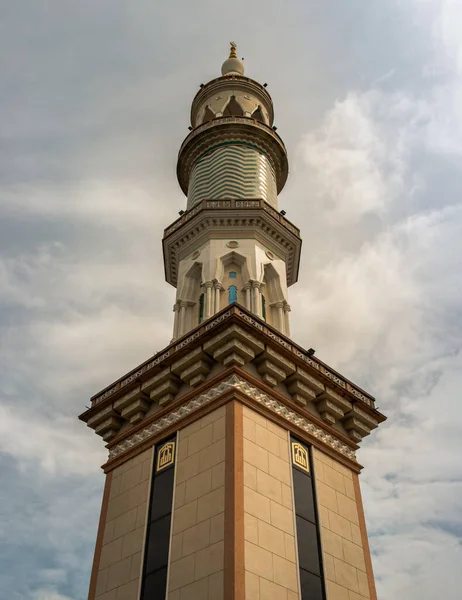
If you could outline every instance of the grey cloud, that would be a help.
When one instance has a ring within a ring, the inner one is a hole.
[[[268,83],[275,102],[277,126],[290,151],[291,175],[279,203],[302,229],[304,248],[299,282],[291,291],[294,338],[376,395],[389,420],[365,442],[358,458],[366,466],[362,481],[380,599],[432,600],[443,589],[447,600],[459,597],[460,529],[460,385],[460,246],[462,219],[460,208],[461,128],[456,99],[460,89],[458,18],[446,0],[370,3],[333,0],[321,3],[237,2],[192,3],[30,1],[3,3],[0,117],[0,452],[0,475],[9,485],[0,489],[0,587],[12,598],[36,600],[85,599],[101,494],[104,447],[77,419],[90,395],[170,342],[173,290],[164,282],[160,236],[186,202],[175,181],[176,152],[187,131],[189,104],[201,81],[217,76],[230,39],[236,39],[249,75]]]

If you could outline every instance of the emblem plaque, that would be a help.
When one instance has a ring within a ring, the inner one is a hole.
[[[293,465],[298,467],[303,470],[309,473],[309,461],[308,450],[301,444],[297,442],[292,442],[291,447],[292,445],[292,457]]]
[[[175,456],[175,441],[170,441],[163,444],[159,449],[157,458],[156,473],[174,464]]]

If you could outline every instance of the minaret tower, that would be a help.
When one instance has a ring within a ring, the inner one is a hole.
[[[177,169],[179,183],[187,198],[187,211],[166,230],[163,242],[166,280],[177,288],[173,339],[180,337],[235,300],[285,335],[290,334],[287,288],[297,281],[301,244],[298,230],[278,212],[278,194],[284,186],[288,173],[287,151],[273,124],[273,103],[265,87],[244,75],[244,64],[236,57],[236,47],[232,43],[230,56],[222,66],[222,76],[202,86],[193,101],[191,109],[191,131],[180,148]]]
[[[278,209],[278,196],[288,175],[287,152],[273,125],[273,103],[265,87],[246,76],[234,43],[223,67],[221,76],[201,86],[192,103],[190,132],[179,150],[177,175],[188,204],[178,220],[165,230],[163,241],[166,280],[177,288],[172,341],[167,347],[91,398],[91,407],[79,417],[107,443],[108,459],[103,467],[106,477],[88,600],[377,600],[358,477],[362,468],[355,457],[360,441],[386,419],[375,407],[374,398],[290,339],[288,287],[297,281],[301,244],[299,231]]]

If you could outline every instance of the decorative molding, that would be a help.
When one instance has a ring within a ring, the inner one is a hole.
[[[237,389],[274,413],[283,418],[352,460],[356,460],[354,450],[333,436],[307,420],[306,418],[289,408],[279,401],[271,397],[236,375],[232,375],[196,398],[179,407],[139,432],[129,437],[109,450],[109,459],[113,459],[126,451],[156,435],[202,407],[210,403],[230,389]]]
[[[282,337],[270,329],[267,325],[241,306],[234,306],[225,310],[220,314],[202,324],[187,337],[167,348],[108,388],[92,397],[92,408],[119,392],[125,387],[137,381],[142,384],[143,391],[148,383],[146,373],[157,367],[162,367],[162,363],[173,357],[178,352],[184,349],[207,333],[234,316],[238,317],[255,329],[254,336],[259,332],[266,335],[280,346],[305,363],[312,369],[321,375],[327,377],[332,383],[333,388],[350,394],[350,403],[355,398],[370,408],[374,409],[374,398],[367,395],[342,378],[340,374],[335,374],[287,339]],[[309,373],[302,371],[299,376],[295,374],[291,379],[301,378],[304,383],[315,390],[318,395],[322,391],[317,388],[323,383],[317,384]],[[88,416],[88,425],[93,424],[97,421],[104,420],[103,415],[108,415],[113,411],[112,407],[105,407],[99,414]],[[130,397],[133,391],[129,391]]]
[[[186,137],[179,150],[177,166],[177,175],[180,186],[185,195],[188,195],[188,190],[191,173],[198,160],[215,147],[229,143],[239,143],[253,146],[268,158],[276,175],[277,193],[281,192],[287,179],[288,171],[287,151],[279,135],[269,126],[250,117],[240,116],[219,117],[198,126]]]

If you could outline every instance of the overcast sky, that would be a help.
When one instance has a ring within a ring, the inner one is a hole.
[[[275,103],[276,125],[288,148],[291,174],[278,204],[301,230],[304,241],[299,281],[290,291],[293,339],[373,394],[389,420],[364,441],[357,457],[365,467],[361,478],[379,600],[460,600],[462,580],[462,366],[461,251],[462,229],[462,7],[460,0],[232,0],[170,0],[0,0],[0,599],[81,600],[86,599],[103,483],[100,467],[106,457],[103,441],[77,419],[91,395],[168,344],[172,333],[174,290],[164,280],[161,247],[162,232],[186,205],[175,176],[176,154],[187,132],[190,103],[200,84],[218,75],[231,39],[236,41],[248,75],[267,85]]]

